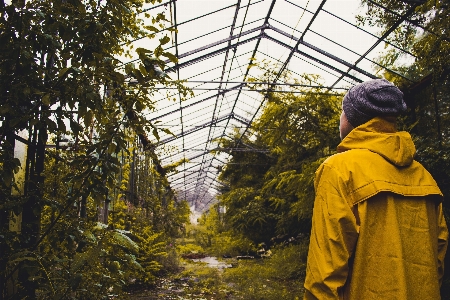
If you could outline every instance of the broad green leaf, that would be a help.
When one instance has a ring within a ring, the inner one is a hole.
[[[152,132],[155,137],[159,142],[160,138],[160,137],[156,128],[154,128]]]
[[[167,36],[165,36],[159,40],[161,45],[165,45],[166,44],[170,41],[170,37],[166,35]]]
[[[143,48],[140,47],[136,49],[136,53],[138,53],[138,55],[145,54],[151,54],[152,52],[153,51]]]
[[[151,31],[158,32],[160,31],[155,27],[153,26],[145,26],[145,28]]]
[[[139,69],[143,75],[143,76],[147,76],[147,74],[148,74],[146,69],[145,68],[142,64],[139,64]]]
[[[58,74],[59,79],[60,78],[66,74],[70,69],[71,68],[64,68],[60,70]]]
[[[167,57],[171,62],[176,63],[178,62],[178,60],[176,56],[171,53],[167,52],[164,52],[160,55]]]
[[[135,107],[138,112],[139,110],[139,112],[144,110],[146,107],[146,105],[140,101],[136,101],[135,103]]]
[[[85,127],[88,128],[91,126],[93,119],[93,112],[94,111],[90,110],[89,111],[88,110],[84,116],[83,115],[84,123]]]
[[[162,128],[164,129],[160,129],[167,134],[171,135],[175,137],[175,136],[169,129],[165,128]]]
[[[58,130],[63,133],[67,132],[66,131],[66,126],[63,120],[59,118],[57,120]]]
[[[116,230],[111,233],[112,235],[112,237],[116,243],[120,245],[124,248],[134,253],[138,253],[139,249],[139,246],[126,235],[125,235],[123,231],[119,230]]]
[[[50,94],[46,93],[48,94],[45,94],[42,98],[42,103],[45,105],[50,105]]]
[[[125,65],[125,73],[127,74],[131,74],[133,72],[134,68],[134,64],[130,63],[129,63]]]

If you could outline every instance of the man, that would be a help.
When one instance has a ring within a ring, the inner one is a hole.
[[[357,300],[380,299],[386,300],[425,299],[440,299],[439,290],[443,273],[443,262],[447,246],[448,232],[442,209],[442,194],[435,181],[422,165],[413,159],[416,149],[408,132],[396,132],[396,117],[406,110],[402,92],[393,84],[383,79],[375,79],[353,86],[343,99],[343,110],[340,121],[340,133],[342,141],[338,147],[338,154],[329,157],[317,170],[315,181],[316,198],[314,204],[311,236],[308,257],[304,299],[353,299]]]

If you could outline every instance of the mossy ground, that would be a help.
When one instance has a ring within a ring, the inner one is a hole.
[[[272,258],[266,259],[255,259],[247,260],[225,259],[228,264],[233,264],[232,268],[221,269],[211,268],[207,264],[185,260],[180,261],[180,271],[158,279],[154,287],[150,287],[130,295],[130,299],[137,300],[169,299],[222,300],[240,299],[251,300],[289,300],[301,299],[303,295],[303,286],[305,265],[301,258],[302,246],[296,245],[284,248],[274,249]]]

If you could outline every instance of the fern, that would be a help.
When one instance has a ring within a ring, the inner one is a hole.
[[[137,243],[136,243],[132,240],[125,234],[128,231],[120,230],[116,229],[110,233],[112,240],[118,245],[122,247],[126,250],[130,251],[136,254],[139,252],[139,247]]]

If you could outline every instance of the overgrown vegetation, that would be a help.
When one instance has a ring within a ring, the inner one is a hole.
[[[219,178],[223,185],[217,204],[201,217],[198,225],[187,226],[189,211],[187,203],[178,199],[169,186],[166,176],[175,166],[163,168],[153,150],[159,136],[159,128],[145,119],[143,113],[154,108],[152,97],[157,86],[172,86],[178,88],[182,99],[189,91],[165,74],[163,56],[175,63],[177,59],[162,48],[171,39],[162,31],[166,21],[164,14],[149,15],[143,12],[145,2],[137,0],[117,1],[36,1],[0,2],[0,98],[0,299],[89,299],[128,298],[128,293],[140,287],[157,285],[165,276],[175,276],[184,297],[206,297],[217,299],[298,299],[302,298],[308,238],[314,195],[313,182],[315,170],[326,157],[333,154],[339,141],[338,124],[342,95],[320,89],[321,79],[314,74],[304,74],[298,78],[287,72],[276,74],[273,64],[260,62],[261,78],[250,78],[257,90],[264,89],[256,82],[271,82],[275,79],[303,85],[282,92],[276,88],[262,95],[265,102],[261,116],[245,131],[236,129],[234,137],[221,138],[222,149],[247,148],[253,151],[230,152],[231,160],[223,168]],[[388,36],[385,52],[381,52],[374,65],[378,75],[396,83],[404,91],[409,110],[399,125],[412,134],[417,146],[417,158],[435,177],[445,196],[444,205],[448,220],[450,215],[450,126],[449,1],[437,0],[400,2],[383,0],[363,1],[365,13],[357,18],[360,25],[379,26],[381,35],[397,22],[400,15],[409,12],[411,16]],[[243,255],[257,256],[263,247],[271,249],[271,259],[231,260],[235,267],[223,271],[193,264],[181,257],[188,254],[207,254],[219,257]],[[116,58],[120,55],[131,56],[130,43],[145,36],[156,42],[154,49],[136,49],[139,59],[137,63],[124,65]],[[447,267],[441,297],[450,299],[450,268]],[[19,156],[17,149],[26,151]],[[445,264],[450,265],[450,254]]]
[[[339,141],[338,129],[340,109],[341,95],[322,91],[319,76],[306,74],[298,80],[286,71],[281,79],[285,82],[290,82],[306,86],[317,86],[313,88],[308,87],[292,88],[290,93],[277,93],[276,90],[268,94],[267,103],[260,118],[256,120],[251,132],[236,132],[235,139],[225,139],[221,141],[225,148],[234,148],[237,144],[255,151],[232,153],[231,163],[225,166],[219,178],[224,184],[220,198],[220,205],[226,207],[226,213],[223,217],[223,230],[231,230],[251,240],[255,243],[269,243],[271,238],[288,234],[290,238],[309,233],[314,193],[313,187],[314,173],[325,157],[334,153]],[[271,82],[276,75],[273,70],[277,69],[267,62],[260,66],[264,73],[261,79],[253,79],[257,82]]]
[[[342,95],[335,95],[316,88],[292,89],[291,93],[279,92],[275,89],[262,94],[267,101],[261,116],[248,131],[237,131],[234,139],[224,138],[222,142],[224,148],[242,147],[255,150],[249,152],[229,152],[232,156],[231,163],[224,166],[219,178],[224,185],[219,198],[219,205],[226,207],[221,234],[226,231],[234,242],[242,236],[252,241],[254,245],[264,242],[269,244],[274,237],[293,237],[309,233],[314,194],[313,189],[314,172],[323,160],[334,153],[339,140],[338,125]],[[401,23],[387,38],[385,51],[380,53],[374,65],[378,75],[396,83],[404,92],[409,111],[400,121],[400,129],[411,132],[417,148],[416,158],[431,172],[445,195],[444,206],[448,220],[450,209],[448,198],[450,194],[449,167],[450,150],[449,137],[450,120],[448,112],[450,103],[449,90],[450,69],[448,52],[450,48],[449,23],[449,4],[445,1],[418,1],[405,3],[380,0],[374,1],[362,1],[364,13],[356,18],[360,26],[379,26],[380,36],[396,25],[399,17],[409,12],[407,21]],[[280,68],[261,63],[259,67],[265,72],[260,78],[249,80],[255,82],[271,82],[273,78],[279,75],[283,82],[320,86],[320,78],[306,73],[299,79],[295,79],[291,74],[273,74]],[[450,298],[450,273],[447,268],[441,293],[444,299]],[[446,264],[450,264],[449,254]]]
[[[163,57],[175,62],[175,56],[162,49],[170,39],[164,30],[167,21],[163,12],[153,15],[143,12],[144,8],[161,1],[129,1],[2,1],[0,7],[0,98],[0,144],[0,299],[102,299],[127,297],[125,291],[135,284],[151,284],[162,270],[168,270],[176,264],[169,246],[182,231],[189,215],[187,203],[177,199],[167,182],[166,173],[170,171],[162,168],[152,148],[159,138],[159,128],[142,117],[144,113],[154,109],[153,97],[156,85],[177,87],[182,98],[189,92],[161,71],[164,67]],[[155,49],[135,49],[139,59],[136,64],[122,65],[119,56],[132,57],[131,42],[143,37],[155,40]]]
[[[160,281],[155,289],[134,293],[131,299],[139,299],[139,297],[147,297],[151,299],[194,299],[214,299],[218,300],[233,299],[247,299],[251,300],[264,299],[270,300],[275,299],[286,299],[291,300],[302,299],[303,293],[303,283],[306,265],[307,243],[275,248],[270,259],[263,259],[259,258],[239,261],[234,258],[222,259],[225,264],[230,264],[234,267],[223,269],[209,266],[202,262],[194,262],[188,259],[182,261],[183,270],[176,274],[165,278]]]

